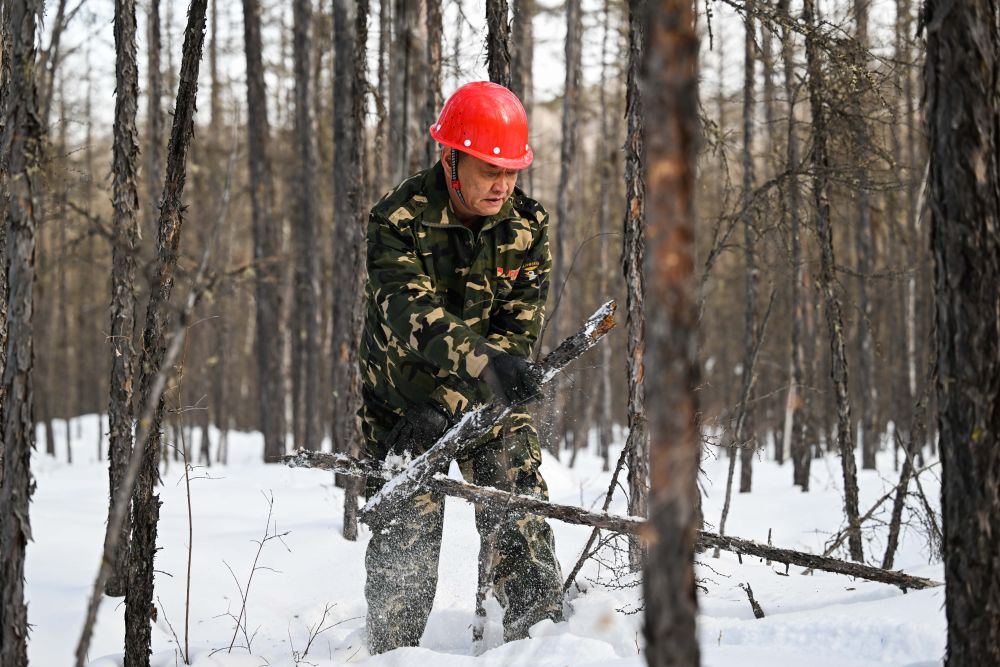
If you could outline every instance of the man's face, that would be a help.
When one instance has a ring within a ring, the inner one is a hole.
[[[468,154],[464,154],[459,158],[458,171],[462,194],[465,200],[464,206],[451,191],[453,203],[460,214],[488,217],[497,214],[506,200],[513,192],[519,171],[500,168]],[[445,161],[446,173],[450,170],[449,162]]]

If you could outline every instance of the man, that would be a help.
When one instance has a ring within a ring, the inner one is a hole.
[[[525,110],[516,96],[503,86],[476,81],[460,88],[446,103],[430,134],[443,147],[439,163],[410,177],[385,196],[371,211],[367,240],[367,309],[360,356],[363,402],[360,412],[368,457],[413,456],[427,450],[466,407],[495,400],[518,406],[539,395],[539,370],[527,360],[542,325],[550,265],[546,211],[515,186],[518,172],[532,163]],[[443,496],[427,491],[416,494],[398,515],[375,519],[366,556],[367,632],[371,654],[418,644],[432,606],[436,585],[444,513]],[[562,619],[561,573],[550,527],[538,516],[476,508],[476,525],[483,543],[493,535],[492,590],[503,608],[506,641],[525,637],[530,626],[542,619]],[[546,498],[548,490],[538,470],[541,456],[537,434],[527,413],[517,411],[459,462],[463,475],[474,483]],[[378,482],[369,482],[368,496],[378,490]]]

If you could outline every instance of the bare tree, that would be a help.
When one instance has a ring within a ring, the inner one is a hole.
[[[425,128],[420,128],[418,135],[413,128],[423,120],[423,107],[420,103],[420,93],[425,82],[421,71],[420,34],[420,11],[422,3],[409,0],[395,0],[393,15],[393,39],[390,51],[389,130],[388,160],[392,170],[392,182],[396,183],[420,167],[424,154],[415,143],[418,137],[423,141]]]
[[[364,124],[367,84],[366,48],[369,6],[367,0],[358,0],[355,4],[353,39],[346,39],[342,57],[337,55],[337,76],[343,77],[348,84],[350,104],[344,111],[349,127],[335,145],[335,186],[345,202],[338,210],[337,228],[336,264],[338,275],[334,280],[339,287],[334,353],[336,366],[335,377],[334,450],[353,455],[360,454],[361,438],[360,425],[357,415],[361,399],[361,383],[358,353],[363,323],[363,302],[365,271],[365,231],[367,223],[365,212],[365,141]],[[357,480],[349,480],[345,487],[344,537],[353,541],[357,536],[357,499],[360,489]],[[347,14],[347,0],[336,0],[334,7],[340,17]]]
[[[532,74],[534,58],[534,36],[533,21],[535,13],[535,0],[512,0],[511,7],[512,19],[510,49],[510,88],[522,101],[530,122],[533,106],[533,78]],[[525,172],[523,181],[529,193],[533,191],[533,170],[529,167]]]
[[[258,421],[264,436],[264,461],[274,462],[284,453],[286,432],[283,384],[283,367],[285,336],[280,325],[282,306],[282,271],[279,263],[282,240],[282,217],[274,208],[274,188],[269,150],[269,128],[263,66],[260,24],[260,6],[258,0],[243,0],[245,48],[247,75],[248,140],[254,247],[255,275],[256,325],[255,352],[258,386]]]
[[[805,306],[803,302],[802,291],[804,275],[801,234],[801,191],[798,175],[800,158],[799,139],[796,126],[795,105],[797,93],[794,52],[793,31],[787,26],[782,26],[782,37],[781,42],[787,113],[786,168],[790,172],[786,184],[784,213],[789,227],[790,247],[790,259],[793,277],[789,285],[792,320],[790,330],[789,388],[787,398],[782,442],[792,460],[793,472],[793,483],[800,486],[804,492],[808,490],[811,459],[809,448],[804,439],[804,422],[803,415],[806,397],[803,391],[804,353],[802,342]],[[779,12],[788,13],[789,0],[780,0],[778,4]]]
[[[189,10],[184,42],[181,69],[167,159],[162,199],[154,279],[147,308],[140,364],[140,406],[150,404],[159,371],[162,366],[168,343],[165,333],[170,321],[170,298],[176,269],[182,224],[182,200],[188,150],[193,131],[198,77],[206,25],[206,0],[192,0]],[[150,609],[153,599],[154,560],[160,503],[153,491],[158,475],[164,402],[161,396],[153,413],[132,500],[132,542],[129,558],[129,578],[126,602],[125,664],[129,666],[148,666],[150,649]]]
[[[949,667],[1000,665],[1000,524],[1000,336],[1000,192],[1000,93],[996,84],[1000,71],[1000,9],[993,1],[973,0],[954,6],[934,1],[925,4],[927,58],[924,70],[930,157],[929,175],[931,236],[935,270],[938,421],[942,462],[942,496],[948,636],[945,664]]]
[[[754,0],[747,0],[745,22],[743,103],[742,114],[743,137],[742,146],[742,184],[741,199],[742,223],[744,234],[744,257],[745,261],[743,385],[747,400],[741,406],[743,417],[740,428],[735,435],[735,441],[739,449],[741,467],[739,491],[743,493],[750,492],[752,485],[752,464],[756,453],[755,412],[750,397],[754,385],[753,372],[753,358],[757,343],[758,329],[756,313],[757,291],[757,272],[755,215],[751,199],[754,186],[754,165],[752,151],[754,131],[754,101],[755,62],[754,53],[756,32],[754,17]]]
[[[694,6],[689,0],[665,0],[649,3],[644,9],[644,23],[648,44],[643,62],[643,109],[646,119],[648,199],[647,206],[650,253],[644,264],[650,308],[647,315],[649,329],[650,393],[661,401],[662,409],[653,411],[650,422],[651,519],[653,531],[644,579],[646,658],[651,667],[697,667],[701,661],[695,626],[697,605],[693,559],[700,521],[696,480],[701,442],[697,420],[698,361],[697,356],[698,298],[694,267],[694,194],[699,126],[697,84],[698,42],[694,32]],[[640,2],[632,0],[632,12],[643,9]]]
[[[162,191],[163,137],[164,124],[161,103],[163,96],[163,76],[160,61],[161,44],[159,0],[149,0],[147,15],[147,86],[146,94],[147,112],[146,134],[147,132],[146,167],[146,193],[147,205],[144,210],[146,222],[146,236],[151,240],[156,239],[158,232],[157,227],[160,215],[158,198]]]
[[[426,89],[427,93],[424,117],[424,126],[428,127],[435,122],[442,103],[441,82],[442,60],[442,15],[441,0],[426,0],[426,29],[429,37],[426,41],[427,53],[427,82]],[[425,133],[425,139],[426,153],[423,162],[427,167],[435,163],[437,152],[437,144],[429,134]]]
[[[645,47],[646,0],[629,0],[629,32],[626,112],[625,175],[626,197],[624,223],[622,266],[625,281],[627,313],[627,420],[629,429],[626,445],[628,451],[629,515],[647,517],[649,462],[649,444],[646,419],[644,381],[645,323],[643,266],[644,262],[645,186],[643,171],[644,149],[644,111],[642,105],[642,92],[639,86],[639,72]],[[642,569],[645,560],[644,547],[638,539],[629,538],[630,567],[634,570]]]
[[[391,48],[392,40],[391,30],[392,26],[391,17],[392,0],[379,0],[379,50],[377,62],[377,88],[376,103],[377,123],[375,133],[373,154],[372,195],[380,196],[388,187],[384,165],[387,148],[388,117],[389,91],[388,52]]]
[[[299,175],[295,186],[298,203],[294,227],[296,243],[295,282],[295,329],[292,341],[294,365],[292,375],[300,380],[294,392],[299,401],[301,422],[296,425],[297,446],[314,451],[319,449],[322,436],[320,417],[320,397],[319,376],[321,367],[319,317],[320,279],[319,234],[319,207],[316,178],[317,163],[311,97],[316,91],[310,91],[310,55],[312,50],[309,27],[313,23],[311,0],[295,0],[293,7],[295,33],[293,41],[295,84],[295,126],[299,155],[298,159]]]
[[[849,550],[852,559],[861,562],[863,558],[859,516],[857,475],[851,431],[852,425],[848,391],[848,379],[844,329],[840,301],[836,293],[833,277],[835,263],[829,201],[830,181],[830,164],[828,150],[828,129],[826,101],[824,97],[824,79],[817,38],[814,0],[803,0],[803,21],[806,27],[806,49],[809,90],[813,130],[812,164],[817,236],[820,244],[820,289],[823,295],[831,352],[831,375],[834,386],[837,408],[837,440],[843,468],[845,508],[849,533]]]
[[[34,486],[30,469],[30,457],[34,444],[33,403],[33,313],[34,307],[36,214],[40,204],[40,168],[43,146],[43,132],[38,109],[35,33],[43,10],[39,0],[12,0],[4,4],[2,30],[3,53],[0,95],[0,171],[3,175],[3,218],[0,223],[5,229],[6,251],[3,256],[3,269],[6,274],[7,328],[0,394],[4,398],[0,404],[0,504],[0,664],[12,667],[27,666],[27,608],[24,597],[25,550],[31,535],[29,505]]]
[[[135,0],[117,0],[115,10],[116,72],[116,96],[112,171],[113,175],[113,239],[112,252],[110,344],[111,360],[109,414],[109,502],[112,506],[125,474],[132,447],[133,410],[132,397],[135,351],[132,343],[135,325],[135,253],[138,245],[139,229],[137,216],[139,207],[137,190],[138,134],[136,127],[138,90]],[[130,528],[127,519],[122,526],[111,574],[105,588],[106,595],[118,597],[124,596],[127,585],[126,563]]]
[[[511,88],[510,24],[508,20],[508,0],[486,0],[486,22],[487,26],[486,57],[490,81]]]
[[[577,143],[579,131],[580,90],[582,39],[582,11],[579,0],[566,0],[567,33],[565,43],[565,78],[562,107],[559,181],[557,186],[556,237],[556,249],[553,255],[553,284],[557,287],[553,290],[558,296],[566,279],[570,206],[570,179],[576,168],[575,162],[578,151]],[[551,314],[552,337],[557,341],[561,340],[558,312]]]
[[[598,289],[601,298],[606,298],[609,285],[611,239],[606,236],[610,234],[610,198],[613,174],[616,170],[618,150],[616,144],[620,129],[617,119],[613,122],[606,88],[610,80],[609,67],[609,39],[611,35],[611,0],[605,0],[602,11],[601,79],[599,89],[599,99],[601,130],[599,178],[598,233],[606,235],[600,244]],[[606,472],[610,470],[610,449],[613,437],[612,392],[611,372],[612,362],[611,345],[603,345],[601,351],[600,375],[596,399],[598,403],[598,424],[599,454],[602,459],[602,469]],[[616,89],[621,92],[620,84]]]
[[[868,0],[853,0],[856,47],[856,75],[852,78],[855,87],[852,95],[855,162],[857,185],[857,212],[856,243],[858,258],[858,308],[859,314],[857,332],[859,397],[860,405],[862,468],[876,469],[877,436],[875,425],[876,392],[872,327],[874,322],[872,302],[868,284],[873,264],[873,247],[870,194],[871,182],[868,164],[871,147],[870,133],[863,104],[868,94],[868,64],[867,60],[869,11]]]

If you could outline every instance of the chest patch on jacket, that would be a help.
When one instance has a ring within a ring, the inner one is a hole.
[[[512,280],[516,278],[520,271],[518,268],[512,269],[506,271],[501,267],[497,267],[497,277],[506,278]]]

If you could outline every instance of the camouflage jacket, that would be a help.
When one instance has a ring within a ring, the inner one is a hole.
[[[497,214],[484,219],[479,235],[460,223],[451,208],[441,163],[414,175],[383,197],[371,210],[367,235],[366,314],[360,352],[364,404],[389,417],[388,412],[400,415],[407,407],[433,401],[453,415],[467,406],[489,399],[489,392],[478,378],[489,358],[502,351],[527,358],[542,327],[551,261],[548,242],[548,215],[540,205],[517,188]]]

